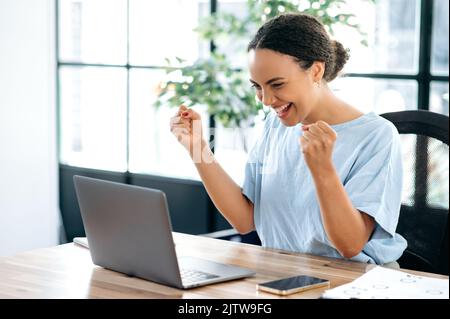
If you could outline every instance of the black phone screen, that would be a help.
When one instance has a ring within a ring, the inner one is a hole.
[[[259,285],[279,290],[286,290],[313,285],[329,281],[324,279],[308,276],[303,276],[297,276],[278,280],[264,283]]]

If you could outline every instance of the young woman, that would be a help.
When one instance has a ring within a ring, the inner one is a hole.
[[[239,233],[246,233],[256,229],[264,247],[274,248],[378,264],[396,262],[406,247],[406,240],[395,232],[400,208],[402,184],[402,167],[399,134],[391,123],[372,112],[365,114],[336,97],[326,84],[335,78],[349,58],[341,43],[330,39],[322,24],[314,17],[304,14],[283,14],[265,23],[259,30],[248,46],[251,82],[260,101],[274,111],[267,117],[263,134],[250,153],[242,189],[230,178],[215,159],[201,133],[200,114],[182,105],[171,121],[171,131],[190,153],[206,189],[217,208]]]

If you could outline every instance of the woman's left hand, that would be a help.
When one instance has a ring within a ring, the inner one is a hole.
[[[302,153],[303,152],[305,160],[310,170],[313,174],[321,170],[329,168],[333,166],[332,159],[332,153],[337,134],[328,124],[323,121],[319,121],[315,123],[302,126],[303,134],[299,140]]]

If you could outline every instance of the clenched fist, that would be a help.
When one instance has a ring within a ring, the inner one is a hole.
[[[301,151],[303,152],[305,160],[309,168],[312,173],[316,172],[322,168],[327,168],[333,165],[332,160],[332,153],[337,134],[328,124],[323,121],[319,121],[315,123],[302,126],[303,134],[299,140]]]
[[[170,129],[172,133],[178,140],[188,151],[191,155],[194,153],[201,152],[202,145],[204,144],[202,129],[202,125],[201,118],[200,114],[196,112],[192,109],[188,109],[185,105],[181,105],[178,110],[175,116],[170,119]]]

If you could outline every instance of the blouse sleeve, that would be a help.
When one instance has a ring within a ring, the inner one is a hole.
[[[398,221],[401,203],[403,173],[402,172],[402,164],[400,142],[399,135],[394,125],[390,123],[379,132],[371,140],[370,144],[363,148],[361,153],[356,160],[344,184],[344,186],[355,208],[373,217],[377,224],[375,231],[372,238],[392,238],[395,234]]]

